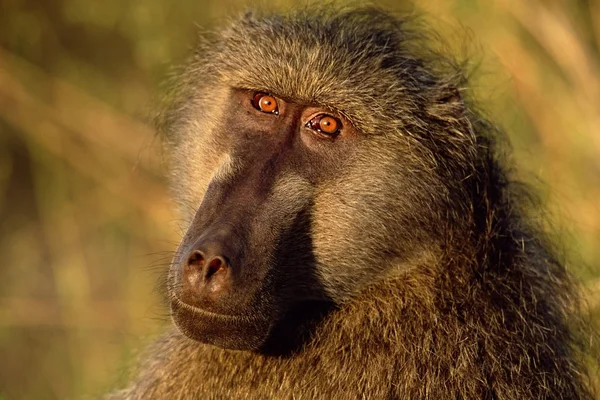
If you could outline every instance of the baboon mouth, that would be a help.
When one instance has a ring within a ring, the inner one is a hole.
[[[250,350],[259,348],[265,341],[271,329],[272,322],[267,318],[262,317],[262,313],[250,310],[244,314],[238,314],[234,315],[217,313],[188,304],[175,295],[172,295],[170,303],[172,317],[176,325],[183,334],[192,339],[203,343],[215,345],[223,348],[241,350]]]
[[[171,297],[171,306],[174,303],[179,307],[185,308],[186,310],[195,314],[201,317],[206,317],[224,321],[248,320],[250,319],[248,315],[237,314],[239,315],[231,314],[219,313],[211,311],[189,304],[183,300],[176,295],[174,293]]]

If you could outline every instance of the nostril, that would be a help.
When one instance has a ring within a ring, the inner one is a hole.
[[[202,273],[204,268],[205,262],[205,258],[203,253],[198,250],[194,250],[189,255],[183,269],[183,278],[189,285],[194,286],[202,279]]]
[[[201,251],[195,250],[188,257],[187,265],[190,266],[200,269],[203,267],[205,260],[203,253]]]
[[[222,257],[218,256],[213,258],[208,262],[205,273],[205,279],[208,280],[215,274],[222,270],[225,270],[226,266],[226,262],[225,261]]]

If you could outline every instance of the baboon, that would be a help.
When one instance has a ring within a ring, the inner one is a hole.
[[[583,350],[576,321],[577,297],[572,282],[549,242],[529,216],[529,195],[512,180],[499,147],[501,133],[478,112],[465,93],[466,80],[461,65],[440,54],[418,22],[371,7],[346,8],[324,7],[282,13],[248,13],[215,34],[205,35],[180,77],[159,125],[171,154],[172,188],[188,227],[169,269],[166,288],[175,327],[149,348],[132,383],[113,398],[143,399],[592,399],[592,393],[582,360]]]

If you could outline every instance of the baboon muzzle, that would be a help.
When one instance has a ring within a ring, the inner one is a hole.
[[[254,168],[254,173],[247,171],[236,176],[212,181],[180,247],[180,257],[172,265],[170,293],[173,318],[183,333],[194,339],[228,348],[245,349],[258,347],[267,336],[271,326],[277,318],[278,307],[273,288],[273,280],[276,249],[288,227],[274,210],[285,208],[273,198],[273,174],[266,174],[265,168]],[[295,220],[293,215],[286,220]]]
[[[176,271],[173,284],[170,289],[172,314],[175,322],[182,332],[192,339],[226,348],[237,349],[252,349],[260,346],[268,334],[272,318],[265,310],[273,308],[268,306],[269,292],[268,280],[264,278],[269,265],[259,262],[247,248],[249,233],[245,221],[252,217],[252,213],[247,217],[239,213],[229,213],[225,212],[216,220],[207,222],[207,227],[203,229],[191,227],[187,237],[199,237],[194,241],[183,240],[181,258],[173,267]],[[201,206],[198,213],[204,211]],[[195,232],[201,232],[198,236]]]

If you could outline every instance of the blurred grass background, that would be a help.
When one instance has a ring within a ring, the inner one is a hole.
[[[81,0],[0,0],[0,399],[68,399],[101,392],[112,385],[143,340],[159,331],[167,318],[154,289],[159,269],[165,269],[181,233],[166,192],[159,146],[147,121],[152,99],[173,63],[181,63],[194,43],[197,26],[210,27],[227,15],[245,9],[249,3],[221,1],[107,0],[100,2]],[[511,134],[517,165],[546,183],[539,188],[566,232],[561,242],[574,261],[569,265],[589,289],[588,302],[594,316],[600,320],[600,60],[600,2],[596,0],[423,0],[414,5],[382,2],[391,9],[424,10],[439,22],[438,30],[449,33],[470,32],[480,64],[473,88],[491,116]],[[274,1],[278,6],[294,4],[290,1]]]

